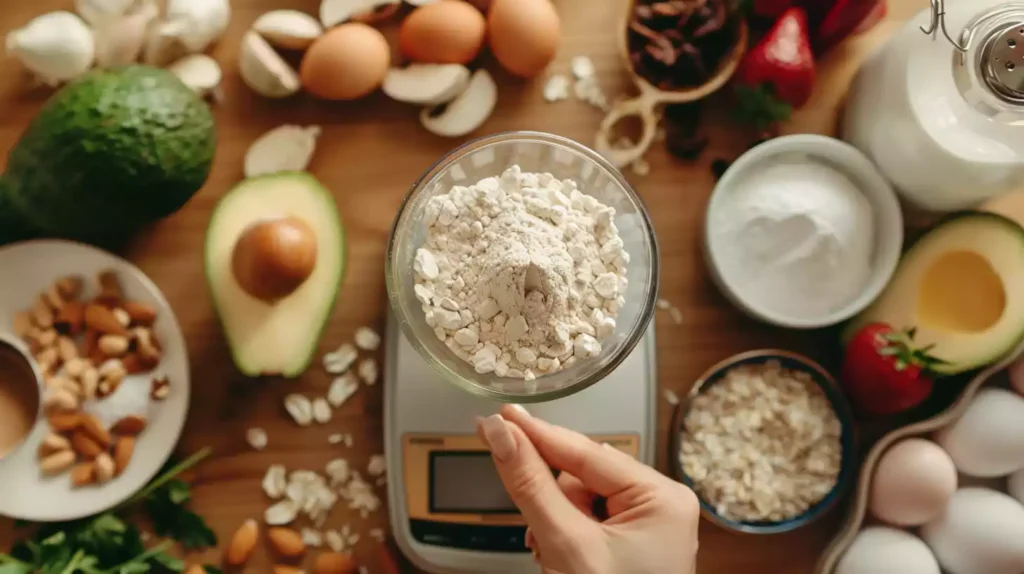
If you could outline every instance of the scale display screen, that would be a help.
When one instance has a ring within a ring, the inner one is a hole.
[[[430,486],[429,505],[431,513],[470,514],[519,514],[518,510],[508,495],[501,481],[489,452],[485,451],[461,451],[439,452],[435,451],[430,453]]]

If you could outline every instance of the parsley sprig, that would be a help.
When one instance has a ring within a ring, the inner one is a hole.
[[[177,542],[185,551],[200,550],[217,545],[217,537],[201,517],[187,508],[191,495],[189,484],[178,477],[212,454],[211,448],[205,448],[179,463],[169,463],[160,475],[132,497],[113,510],[95,516],[68,522],[39,524],[32,536],[16,544],[10,554],[0,554],[0,574],[139,574],[184,571],[185,565],[183,561],[169,554],[168,550]],[[155,533],[165,539],[147,548],[140,531],[126,520],[126,516],[141,507],[152,525]],[[220,572],[214,567],[206,567],[208,573]]]

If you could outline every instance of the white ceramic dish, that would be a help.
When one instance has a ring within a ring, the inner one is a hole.
[[[754,318],[775,325],[792,329],[813,329],[837,324],[853,316],[865,308],[877,298],[894,273],[902,250],[903,238],[903,221],[901,209],[894,190],[868,158],[855,148],[837,139],[819,135],[801,134],[772,139],[749,150],[733,163],[716,185],[707,207],[703,240],[706,263],[713,279],[722,293],[738,308]],[[741,299],[724,279],[714,259],[710,227],[715,212],[723,202],[723,197],[732,192],[737,183],[766,164],[783,157],[802,155],[819,161],[843,173],[853,181],[871,204],[875,223],[874,243],[871,275],[860,295],[841,308],[827,315],[811,318],[790,317],[757,307]]]
[[[43,240],[21,243],[0,249],[0,269],[4,279],[0,284],[0,333],[12,333],[13,314],[30,306],[44,289],[61,276],[76,274],[87,278],[86,297],[95,294],[95,276],[98,271],[113,268],[119,275],[127,298],[154,305],[159,314],[153,329],[163,345],[164,357],[155,371],[128,377],[117,392],[104,401],[114,401],[129,397],[132,385],[144,385],[148,390],[153,374],[167,375],[172,391],[164,401],[150,403],[146,409],[149,426],[140,437],[132,459],[123,475],[101,486],[72,489],[68,472],[52,478],[41,478],[36,453],[39,444],[48,431],[46,419],[38,420],[32,432],[19,449],[0,461],[0,515],[32,521],[59,521],[76,519],[105,511],[124,501],[144,486],[160,469],[175,448],[186,419],[190,390],[189,368],[185,343],[180,327],[168,303],[153,282],[131,263],[101,250],[81,244],[55,240]],[[126,405],[125,411],[139,412]]]

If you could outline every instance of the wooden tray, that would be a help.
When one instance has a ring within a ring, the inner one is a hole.
[[[871,480],[882,454],[897,442],[903,439],[930,434],[949,425],[961,416],[979,390],[994,376],[1008,367],[1024,350],[1024,342],[1021,342],[1008,357],[973,376],[953,404],[936,415],[921,421],[904,426],[886,434],[873,446],[863,460],[853,500],[848,509],[846,518],[838,534],[832,539],[815,568],[815,574],[832,574],[840,559],[851,545],[865,523]]]

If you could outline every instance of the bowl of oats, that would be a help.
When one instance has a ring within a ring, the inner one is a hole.
[[[687,398],[677,406],[673,421],[670,460],[676,479],[691,487],[699,498],[703,516],[726,530],[750,534],[773,534],[791,531],[814,522],[838,504],[856,480],[857,466],[856,433],[853,413],[834,378],[816,362],[799,354],[778,350],[756,350],[736,355],[711,367],[696,383]]]

